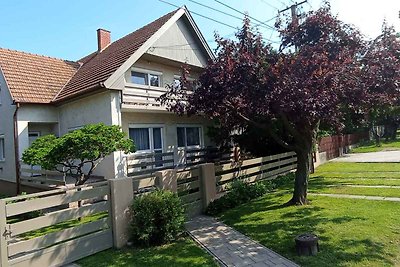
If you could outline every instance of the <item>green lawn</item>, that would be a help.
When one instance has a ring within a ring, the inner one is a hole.
[[[178,267],[191,266],[212,266],[217,267],[217,265],[210,256],[209,256],[190,239],[186,238],[178,241],[172,244],[151,248],[126,248],[121,250],[111,249],[98,253],[94,255],[78,261],[78,264],[83,267],[106,267],[133,266],[143,267],[150,266],[155,267],[174,266]]]
[[[276,193],[270,194],[249,204],[243,205],[224,213],[220,218],[225,222],[277,252],[293,260],[303,266],[396,266],[400,265],[400,203],[349,199],[340,199],[316,196],[310,196],[311,205],[303,206],[282,206],[291,198],[287,191],[279,191]],[[320,252],[315,257],[300,257],[296,255],[294,247],[294,236],[307,232],[314,232],[320,237]]]
[[[394,197],[400,197],[400,188],[366,188],[342,186],[343,185],[361,185],[376,186],[383,185],[400,186],[400,163],[360,163],[338,162],[329,162],[317,168],[316,172],[311,175],[309,183],[310,188],[310,192],[317,193],[347,194],[377,196]]]
[[[343,199],[310,195],[311,204],[306,206],[283,206],[291,197],[292,185],[288,185],[274,192],[252,202],[227,211],[221,215],[221,219],[225,222],[277,252],[304,266],[400,266],[400,202],[374,201],[358,199]],[[315,174],[311,175],[309,186],[310,192],[321,193],[333,193],[361,195],[400,197],[400,189],[390,188],[359,188],[339,186],[343,184],[374,185],[400,185],[400,163],[353,163],[331,162],[318,167]],[[294,247],[294,236],[307,232],[314,232],[320,237],[320,251],[316,257],[300,257],[296,255]],[[332,188],[328,185],[337,185]]]
[[[400,140],[396,140],[394,141],[383,141],[381,142],[381,146],[376,146],[374,141],[370,141],[361,143],[360,146],[351,150],[352,153],[361,153],[372,152],[385,151],[396,150],[400,150]]]

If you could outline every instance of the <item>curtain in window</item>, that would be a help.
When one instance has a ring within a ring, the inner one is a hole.
[[[177,127],[177,135],[178,147],[185,147],[186,145],[185,138],[186,140],[185,135],[185,128],[183,127]]]
[[[155,151],[157,149],[162,149],[162,141],[161,132],[161,128],[153,128],[153,143]]]
[[[130,128],[129,131],[129,137],[134,141],[136,148],[136,150],[140,151],[141,150],[148,150],[150,149],[149,130],[148,128]]]
[[[200,128],[198,127],[188,127],[186,128],[186,132],[187,146],[201,145],[200,144]]]
[[[5,159],[5,151],[4,142],[4,138],[0,138],[0,159],[3,160]]]

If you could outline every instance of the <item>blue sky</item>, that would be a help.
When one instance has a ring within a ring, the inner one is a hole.
[[[100,27],[110,30],[114,41],[176,8],[156,0],[95,0],[42,0],[38,1],[28,0],[21,1],[11,0],[2,0],[2,8],[0,18],[0,47],[7,48],[72,60],[78,59],[92,52],[97,49],[96,30]],[[332,0],[332,9],[342,20],[356,25],[367,35],[372,37],[377,35],[384,17],[396,27],[400,32],[400,20],[398,16],[400,9],[400,0],[382,0],[378,1],[366,0]],[[220,0],[236,9],[249,12],[250,16],[262,21],[266,21],[276,16],[278,9],[282,9],[294,2],[291,0]],[[205,19],[193,14],[195,20],[206,39],[210,41],[210,46],[214,48],[213,37],[214,30],[218,32],[223,36],[231,37],[235,30],[231,28]],[[234,27],[240,26],[241,21],[205,8],[189,0],[166,0],[178,6],[186,4],[190,10],[194,11],[221,21]],[[243,16],[212,0],[195,0],[199,2],[236,16]],[[303,5],[303,12],[320,6],[321,0],[309,0],[309,3]],[[259,28],[266,38],[276,40],[277,36],[275,32],[265,28]],[[273,20],[268,24],[273,25]]]

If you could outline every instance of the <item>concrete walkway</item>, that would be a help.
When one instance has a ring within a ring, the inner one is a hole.
[[[345,184],[335,184],[333,185],[327,185],[327,187],[345,187],[362,188],[387,188],[400,189],[400,186],[392,185],[363,185]]]
[[[197,242],[205,249],[219,262],[221,266],[235,266],[240,267],[244,266],[253,267],[294,267],[298,265],[283,257],[253,240],[230,227],[218,221],[211,217],[205,216],[198,216],[187,223],[186,227],[189,233],[196,242]]]
[[[333,162],[400,162],[400,151],[381,151],[381,152],[359,153],[346,154],[341,157],[334,159],[330,160]]]
[[[391,197],[371,196],[358,195],[342,194],[337,194],[317,193],[308,193],[308,195],[317,196],[322,196],[338,198],[357,199],[372,200],[381,201],[385,201],[400,202],[400,198],[398,197]]]

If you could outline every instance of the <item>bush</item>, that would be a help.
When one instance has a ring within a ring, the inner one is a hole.
[[[183,205],[177,194],[168,191],[156,190],[156,191],[136,197],[131,206],[132,218],[131,225],[131,238],[134,244],[147,246],[168,243],[175,240],[178,236],[182,234],[184,228],[185,216]]]
[[[241,204],[248,202],[253,199],[257,198],[277,188],[288,184],[293,182],[294,178],[294,173],[290,173],[283,176],[278,177],[277,179],[265,181],[261,181],[251,184],[246,183],[241,180],[237,180],[231,183],[229,190],[226,194],[210,203],[206,210],[206,214],[211,215],[216,215],[224,211],[235,207]]]
[[[211,215],[215,215],[223,211],[237,206],[243,203],[249,202],[250,200],[261,196],[268,192],[269,188],[265,184],[261,182],[257,182],[253,184],[247,184],[240,180],[235,180],[237,181],[232,182],[229,189],[228,193],[224,195],[218,199],[210,203],[206,210],[206,214]]]

